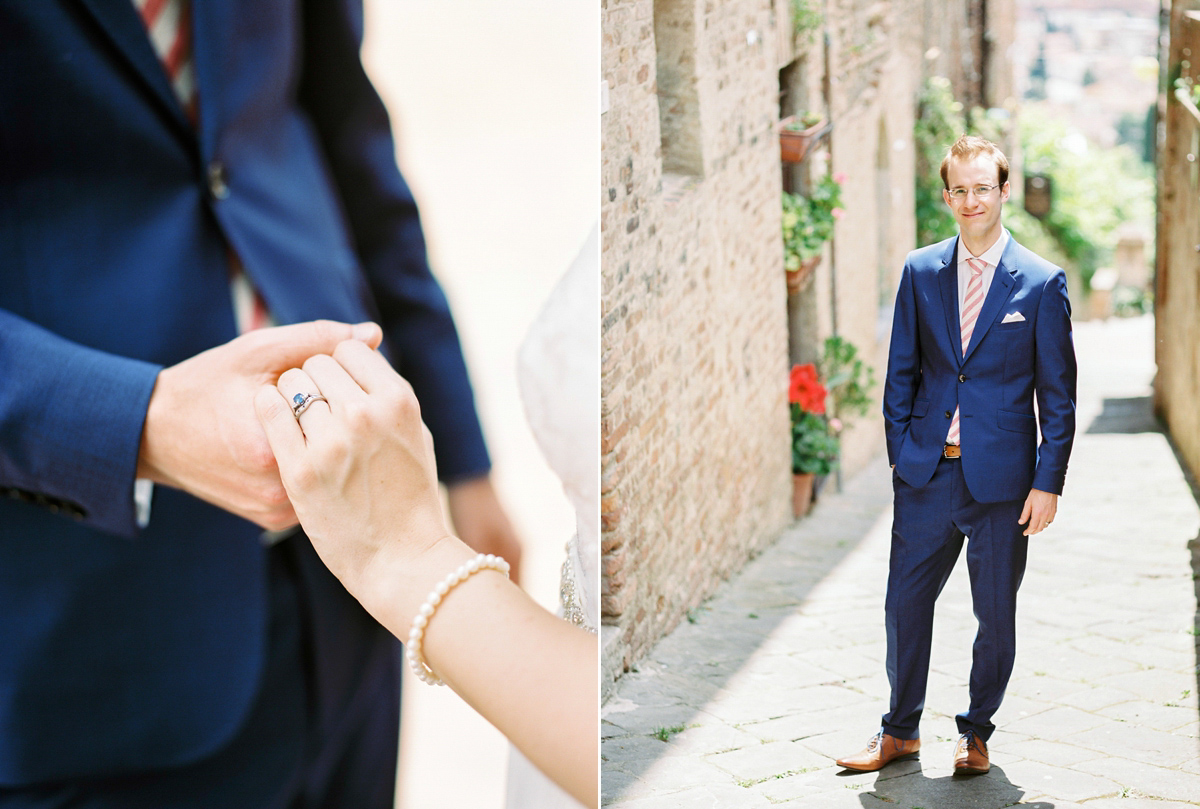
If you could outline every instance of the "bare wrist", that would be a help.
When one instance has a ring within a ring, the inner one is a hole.
[[[163,433],[159,426],[164,408],[165,387],[162,380],[170,369],[164,368],[159,373],[149,399],[143,424],[137,463],[136,474],[138,478],[147,479],[160,484],[170,485],[158,459],[160,439]]]
[[[418,610],[431,589],[451,571],[476,555],[470,547],[452,535],[444,534],[414,548],[412,544],[391,543],[379,550],[364,568],[356,582],[348,587],[352,593],[377,620],[400,637],[405,637]]]

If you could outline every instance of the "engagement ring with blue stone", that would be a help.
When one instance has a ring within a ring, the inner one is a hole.
[[[310,407],[313,403],[318,401],[327,402],[326,398],[320,394],[308,393],[297,393],[292,400],[293,404],[292,408],[295,417],[298,419],[302,413]]]

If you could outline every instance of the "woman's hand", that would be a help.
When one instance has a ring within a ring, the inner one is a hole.
[[[368,606],[377,588],[394,591],[395,581],[385,582],[393,569],[414,560],[449,535],[439,497],[432,439],[420,416],[420,409],[411,387],[378,353],[359,341],[341,342],[331,355],[314,355],[301,368],[284,371],[276,386],[263,386],[254,402],[279,468],[280,477],[299,520],[324,562],[351,592]],[[293,398],[299,394],[319,394],[328,401],[315,401],[296,418],[293,414]]]
[[[427,592],[475,553],[448,531],[439,499],[431,436],[423,424],[413,391],[376,352],[359,342],[339,343],[332,356],[316,355],[259,391],[254,402],[276,459],[282,483],[301,523],[324,562],[371,614],[397,636],[404,637]],[[449,592],[425,628],[423,650],[427,664],[454,690],[513,741],[544,772],[587,806],[597,806],[598,717],[597,648],[596,638],[548,613],[500,574],[481,571]],[[291,408],[296,395],[320,394],[296,419]]]

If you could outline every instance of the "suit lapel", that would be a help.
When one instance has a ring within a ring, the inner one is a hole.
[[[1015,256],[1014,251],[1015,241],[1011,236],[997,267],[966,352],[963,358],[963,363],[969,358],[988,331],[1010,296],[1015,287]]]
[[[958,300],[957,253],[958,238],[951,242],[947,251],[943,256],[943,265],[938,272],[938,278],[948,336],[956,357],[961,365],[963,358],[961,340],[960,318]]]
[[[217,135],[221,128],[221,106],[218,92],[222,86],[221,66],[223,61],[232,58],[221,51],[230,45],[237,30],[235,23],[236,4],[218,0],[193,0],[191,4],[194,25],[193,46],[193,64],[197,81],[198,122],[202,155],[212,155],[216,149]]]
[[[136,8],[130,0],[78,0],[79,4],[91,15],[104,35],[112,42],[117,52],[132,69],[136,76],[171,120],[189,136],[192,128],[171,86],[167,75],[155,51]]]

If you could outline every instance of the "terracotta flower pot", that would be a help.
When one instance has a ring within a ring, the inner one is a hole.
[[[779,135],[781,151],[781,162],[797,163],[803,160],[815,135],[826,125],[823,119],[805,130],[795,130],[787,128],[796,120],[796,116],[790,116],[779,122]]]
[[[806,515],[811,507],[813,494],[814,474],[793,473],[793,507],[794,517],[798,519]]]
[[[818,255],[802,261],[799,269],[795,271],[788,271],[785,273],[787,278],[787,286],[789,293],[797,293],[804,288],[812,277],[816,268],[820,263],[822,256]]]

